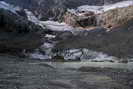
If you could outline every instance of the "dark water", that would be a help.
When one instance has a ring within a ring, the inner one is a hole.
[[[96,63],[95,66],[93,62],[91,66],[91,63],[80,63],[82,62],[74,63],[76,62],[70,63],[47,63],[42,61],[26,59],[22,59],[14,57],[8,56],[0,56],[0,89],[132,89],[133,85],[133,71],[125,69],[125,66],[128,66],[128,64],[115,64],[111,66],[111,64],[105,63],[105,68],[104,68],[98,64],[99,66],[96,65],[98,63]],[[112,67],[115,66],[118,65],[118,67],[114,68]],[[124,67],[120,67],[120,65],[122,66]],[[93,64],[93,68],[92,66]]]

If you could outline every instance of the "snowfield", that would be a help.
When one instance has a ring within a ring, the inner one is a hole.
[[[121,8],[131,6],[133,5],[133,1],[131,0],[127,1],[124,1],[113,4],[106,5],[102,6],[95,6],[85,5],[81,6],[76,9],[76,12],[82,12],[85,11],[83,12],[91,11],[97,14],[105,12],[109,10],[111,10],[117,8]],[[71,10],[71,11],[75,11],[73,10]],[[69,11],[70,11],[70,10],[69,10]]]
[[[125,1],[119,2],[115,4],[112,4],[103,6],[104,12],[109,10],[117,8],[121,8],[131,6],[133,6],[133,0],[128,0],[130,1]]]

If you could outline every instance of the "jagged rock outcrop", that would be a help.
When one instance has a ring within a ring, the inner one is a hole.
[[[30,49],[34,49],[38,47],[42,44],[42,38],[41,33],[43,30],[40,26],[36,25],[33,23],[27,20],[27,18],[23,17],[18,14],[16,14],[8,10],[2,9],[1,7],[0,12],[0,52],[4,52],[11,50],[17,50]]]

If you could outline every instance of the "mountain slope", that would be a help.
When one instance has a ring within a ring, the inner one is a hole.
[[[12,4],[17,5],[19,6],[30,10],[34,12],[33,13],[41,19],[44,20],[48,20],[50,18],[54,20],[59,20],[61,19],[63,14],[66,12],[67,8],[75,8],[82,5],[101,5],[109,3],[113,3],[121,1],[124,1],[122,0],[3,0],[5,1]]]
[[[18,9],[15,8],[17,7],[14,7],[4,2],[0,2],[0,52],[5,53],[3,52],[14,51],[18,51],[26,49],[34,49],[38,47],[42,44],[42,39],[41,34],[42,28],[39,26],[30,21],[25,17],[26,15],[22,10]],[[24,16],[22,15],[25,14]]]

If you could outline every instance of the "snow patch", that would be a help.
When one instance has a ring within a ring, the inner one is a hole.
[[[44,36],[47,38],[55,38],[57,36],[53,35],[47,34]]]
[[[72,31],[74,28],[73,27],[68,25],[69,24],[64,23],[61,23],[53,21],[41,21],[40,23],[48,29],[52,30],[53,31]]]
[[[29,57],[35,59],[40,59],[47,60],[52,59],[53,54],[52,51],[53,46],[54,48],[54,43],[50,43],[46,42],[38,49],[37,49],[33,52],[28,54]],[[41,51],[40,52],[40,50],[41,50]]]
[[[28,20],[36,24],[39,24],[40,22],[36,16],[30,11],[27,9],[25,9],[26,15],[27,13]]]
[[[77,8],[77,12],[85,12],[90,11],[96,13],[101,13],[103,8],[102,6],[94,6],[84,5],[82,6],[81,6]]]
[[[20,11],[21,10],[19,6],[18,8],[16,5],[16,7],[7,3],[3,1],[0,1],[0,8],[2,8],[10,11],[16,14],[18,13],[15,11]]]
[[[131,6],[133,6],[133,1],[131,0],[127,1],[122,1],[114,4],[106,5],[103,6],[105,12],[106,11],[111,10],[117,8],[121,8]]]
[[[107,11],[110,10],[117,8],[121,8],[131,6],[133,5],[133,1],[131,0],[127,0],[129,1],[123,1],[113,4],[105,5],[101,6],[97,6],[85,5],[81,6],[76,9],[76,11],[73,10],[75,9],[69,10],[67,11],[74,13],[78,12],[78,13],[82,12],[86,12],[90,11],[95,13],[96,14],[102,13]]]

